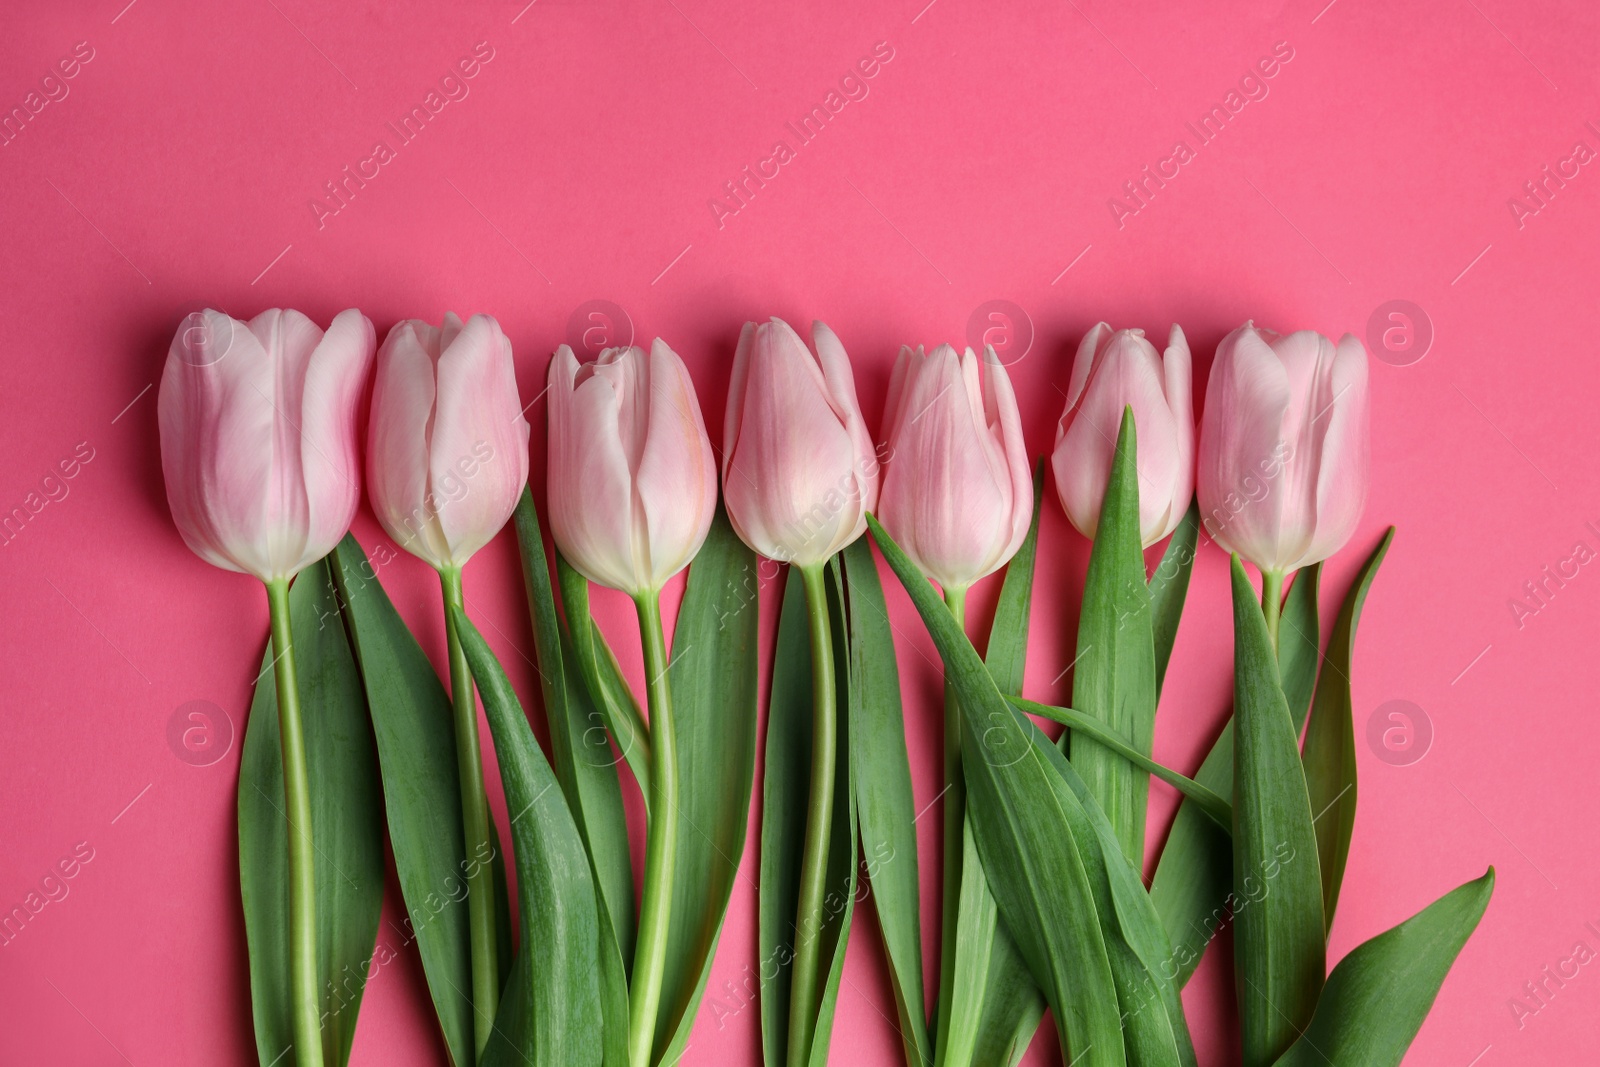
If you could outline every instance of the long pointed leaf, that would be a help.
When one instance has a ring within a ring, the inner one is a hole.
[[[1284,601],[1280,618],[1277,657],[1281,685],[1298,735],[1303,729],[1311,702],[1321,652],[1320,641],[1319,592],[1322,567],[1321,562],[1297,574]]]
[[[1119,1008],[1082,849],[1098,843],[1076,840],[1065,809],[1078,802],[1035,750],[1022,724],[1001,695],[983,662],[919,570],[870,515],[872,535],[918,610],[945,663],[946,673],[963,703],[970,818],[1002,918],[1053,1010],[1062,1035],[1063,1061],[1081,1067],[1125,1065]]]
[[[1140,528],[1135,426],[1130,407],[1124,413],[1085,582],[1074,671],[1072,706],[1100,720],[1146,757],[1152,750],[1157,686],[1150,592],[1145,575]],[[1071,761],[1104,809],[1131,864],[1142,865],[1149,786],[1148,775],[1102,745],[1079,734],[1071,740]]]
[[[1134,766],[1161,779],[1180,791],[1220,828],[1231,831],[1232,811],[1229,802],[1213,790],[1135,751],[1100,721],[1073,708],[1053,706],[1009,696],[1008,701],[1021,710],[1065,725],[1104,745]]]
[[[1138,873],[1122,854],[1108,818],[1093,801],[1092,793],[1058,749],[1034,725],[1019,717],[1031,735],[1035,748],[1081,803],[1081,820],[1074,829],[1079,838],[1098,841],[1099,848],[1084,850],[1096,885],[1097,905],[1123,1015],[1124,1033],[1129,1063],[1138,1067],[1195,1066],[1197,1062],[1176,982],[1169,976],[1171,949]]]
[[[760,1001],[764,1063],[778,1066],[786,1061],[796,916],[807,811],[807,795],[812,749],[812,685],[807,611],[802,577],[797,567],[787,572],[772,669],[762,780],[762,815],[760,841],[759,958],[762,962]]]
[[[1231,838],[1187,798],[1180,806],[1159,859],[1150,893],[1173,947],[1179,985],[1188,981],[1207,947],[1231,916],[1228,901],[1233,879]],[[1319,627],[1317,597],[1321,564],[1298,574],[1283,607],[1277,663],[1298,738],[1305,721],[1316,673]],[[1233,780],[1233,723],[1230,718],[1193,779],[1214,792],[1231,795]]]
[[[1322,886],[1325,929],[1331,929],[1352,836],[1357,800],[1357,772],[1352,707],[1351,680],[1355,634],[1367,593],[1394,536],[1392,526],[1364,565],[1343,604],[1332,634],[1313,701],[1313,711],[1307,727],[1303,756],[1304,771],[1316,821],[1316,831]]]
[[[1162,688],[1189,586],[1196,552],[1199,526],[1198,501],[1193,501],[1172,534],[1162,559],[1149,580],[1157,692]]]
[[[1268,1067],[1310,1022],[1326,972],[1321,890],[1310,801],[1300,763],[1292,719],[1279,682],[1277,664],[1265,620],[1238,556],[1231,564],[1235,628],[1235,749],[1233,854],[1235,917],[1235,968],[1244,1067]]]
[[[348,533],[335,550],[333,561],[340,598],[369,703],[379,759],[391,847],[407,913],[407,934],[415,939],[451,1061],[460,1067],[474,1063],[468,909],[460,878],[466,862],[455,740],[450,700],[435,671],[389,599],[359,544]]]
[[[634,776],[648,812],[650,792],[650,753],[648,731],[643,722],[637,703],[622,676],[615,656],[594,622],[590,610],[588,579],[569,565],[557,551],[556,561],[561,597],[576,663],[591,702],[598,710]]]
[[[584,841],[612,928],[616,950],[624,960],[632,960],[634,939],[634,883],[627,827],[615,762],[602,720],[578,677],[570,644],[558,617],[538,513],[530,492],[525,488],[515,510],[515,523],[532,625],[543,701],[551,736],[553,763],[573,818]]]
[[[692,566],[674,630],[669,678],[674,704],[680,779],[680,825],[669,945],[655,1045],[657,1062],[675,1063],[687,1044],[745,844],[755,760],[758,703],[757,664],[758,635],[757,578],[755,555],[738,540],[725,516],[720,513]]]
[[[380,784],[366,702],[330,581],[326,560],[304,570],[290,590],[292,647],[297,670],[311,801],[319,986],[323,994],[323,1062],[340,1067],[348,1061],[379,922],[384,874]],[[250,988],[260,1062],[293,1062],[284,1056],[294,1039],[290,999],[288,837],[273,651],[269,646],[255,690],[241,758],[238,803],[240,873],[249,956]]]
[[[869,541],[862,537],[842,551],[848,593],[851,679],[850,739],[862,853],[887,958],[907,1067],[928,1067],[932,1063],[923,986],[918,857],[914,803],[893,638],[882,588]]]
[[[1495,876],[1492,866],[1482,877],[1458,887],[1413,917],[1356,947],[1336,966],[1326,984],[1309,1028],[1282,1057],[1275,1067],[1398,1067],[1432,1006],[1447,973],[1483,915],[1493,891]]]
[[[838,747],[834,802],[826,885],[830,888],[824,897],[819,960],[829,961],[818,1000],[818,1010],[811,1037],[810,1067],[826,1067],[830,1058],[832,1029],[852,922],[859,874],[857,816],[852,777],[853,766],[849,724],[854,698],[849,683],[851,671],[840,561],[837,556],[828,565],[827,585],[836,678]]]
[[[518,879],[522,955],[526,960],[525,981],[517,985],[520,1001],[508,999],[502,1006],[496,1029],[510,1012],[526,1019],[519,1048],[492,1041],[484,1058],[486,1064],[526,1064],[530,1067],[600,1067],[603,1043],[595,1020],[601,1017],[596,893],[588,857],[579,832],[557,780],[538,745],[516,695],[492,651],[466,615],[452,605],[451,611],[492,731],[508,807]]]
[[[980,1065],[999,1064],[1010,1067],[1022,1057],[1043,1015],[1045,1002],[1027,970],[1027,965],[1003,923],[995,923],[988,952],[988,965],[971,1062]],[[1006,568],[985,652],[985,663],[999,690],[1007,696],[1020,696],[1024,681],[1038,535],[1044,499],[1044,460],[1034,466],[1034,505],[1028,533]],[[963,870],[968,869],[973,860],[965,857]]]

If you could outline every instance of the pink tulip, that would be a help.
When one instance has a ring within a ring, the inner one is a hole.
[[[595,361],[580,366],[570,347],[559,347],[549,370],[549,506],[553,538],[566,559],[590,580],[638,596],[657,591],[695,557],[707,535],[717,507],[716,463],[688,370],[680,358],[658,337],[647,354],[639,347],[605,349]]]
[[[1217,543],[1269,572],[1286,573],[1322,560],[1340,549],[1354,532],[1367,496],[1369,451],[1367,354],[1360,340],[1347,333],[1336,346],[1326,337],[1309,330],[1281,336],[1246,323],[1221,341],[1210,373],[1199,443],[1198,496],[1206,528]]]
[[[1136,430],[1141,539],[1146,548],[1168,536],[1179,523],[1193,496],[1195,444],[1192,413],[1190,353],[1181,327],[1172,325],[1164,360],[1139,328],[1114,331],[1102,321],[1085,335],[1076,355],[1066,406],[1059,423],[1052,464],[1058,495],[1071,522],[1085,537],[1094,538],[1125,406],[1132,405]]]
[[[355,412],[372,360],[375,335],[371,323],[356,309],[337,314],[326,333],[298,311],[271,309],[246,323],[209,309],[187,316],[173,339],[163,372],[158,401],[162,462],[170,510],[187,545],[205,560],[226,569],[252,574],[264,581],[286,580],[331,551],[348,529],[360,499]]]
[[[877,514],[885,529],[925,572],[947,591],[964,589],[974,581],[999,569],[1014,555],[1028,531],[1033,507],[1032,481],[1015,398],[1007,373],[992,348],[986,348],[982,361],[970,348],[960,357],[950,345],[939,346],[930,356],[903,346],[892,375],[886,411],[888,460]]]
[[[440,328],[420,320],[402,320],[390,330],[379,353],[368,436],[368,493],[378,520],[399,545],[443,572],[459,568],[501,529],[512,513],[528,477],[529,426],[523,415],[514,372],[511,344],[493,317],[476,314],[465,322],[450,312]]]
[[[825,561],[865,532],[865,514],[876,505],[880,475],[879,463],[858,404],[849,358],[837,336],[823,322],[812,323],[814,354],[787,323],[775,317],[765,324],[745,323],[737,348],[727,404],[722,479],[730,522],[746,544],[766,557],[808,567]]]

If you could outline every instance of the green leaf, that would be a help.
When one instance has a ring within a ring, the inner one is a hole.
[[[577,657],[558,618],[537,509],[526,487],[515,509],[515,524],[532,626],[543,701],[551,737],[553,761],[573,818],[587,850],[621,959],[632,960],[634,940],[634,883],[627,826],[613,753],[601,714],[594,707],[576,670]],[[579,617],[580,629],[587,613]]]
[[[1320,654],[1320,623],[1318,597],[1323,564],[1319,563],[1298,573],[1283,604],[1279,624],[1277,659],[1281,684],[1298,738],[1305,724],[1315,682]]]
[[[685,1049],[705,985],[745,841],[753,781],[758,709],[757,664],[758,636],[757,570],[754,554],[739,541],[721,512],[692,566],[674,630],[670,679],[679,763],[679,829],[671,927],[655,1046],[657,1063],[674,1064]]]
[[[1141,540],[1136,457],[1136,434],[1131,407],[1124,414],[1085,581],[1073,681],[1072,706],[1100,720],[1146,757],[1152,750],[1157,691],[1151,596],[1146,580]],[[1079,734],[1071,740],[1071,761],[1106,813],[1125,854],[1136,867],[1142,864],[1149,785],[1148,775],[1102,745]]]
[[[1065,725],[1100,743],[1134,766],[1165,781],[1181,792],[1219,828],[1231,832],[1232,812],[1229,802],[1211,789],[1135,751],[1100,721],[1073,708],[1047,705],[1017,697],[1008,697],[1009,702],[1021,710]]]
[[[837,766],[826,885],[830,888],[824,897],[819,960],[829,961],[819,999],[817,1016],[810,1043],[812,1067],[826,1067],[829,1060],[832,1028],[851,926],[859,876],[857,814],[852,777],[853,763],[849,742],[853,697],[849,683],[851,671],[841,563],[837,554],[828,564],[828,596],[836,681],[837,707]]]
[[[1171,948],[1137,871],[1122,854],[1109,820],[1095,803],[1091,791],[1060,752],[1037,727],[1019,715],[1017,720],[1025,725],[1037,750],[1081,803],[1081,820],[1073,827],[1080,840],[1098,841],[1098,849],[1085,849],[1122,1014],[1129,1063],[1138,1067],[1196,1067],[1196,1058],[1176,982],[1170,976]]]
[[[1232,843],[1230,833],[1222,829],[1194,803],[1182,801],[1164,845],[1149,892],[1172,946],[1178,984],[1186,983],[1213,939],[1229,918],[1228,900],[1232,883]],[[1233,788],[1233,722],[1231,718],[1194,777],[1197,784],[1231,796]]]
[[[1119,1008],[1083,851],[1099,843],[1077,839],[1067,809],[1081,804],[1034,748],[1025,727],[1001,695],[982,660],[918,569],[870,515],[872,536],[914,603],[944,660],[947,678],[962,700],[970,817],[974,836],[1002,918],[1050,1004],[1062,1034],[1063,1062],[1082,1067],[1125,1064]]]
[[[1433,1004],[1444,978],[1483,915],[1493,891],[1495,876],[1492,866],[1482,877],[1460,886],[1405,922],[1361,944],[1340,961],[1329,977],[1308,1029],[1278,1061],[1276,1067],[1398,1067]]]
[[[1313,711],[1307,727],[1303,756],[1304,772],[1316,821],[1316,837],[1321,875],[1325,929],[1330,929],[1339,895],[1355,819],[1357,799],[1357,772],[1352,709],[1351,680],[1355,632],[1369,587],[1394,537],[1392,526],[1362,568],[1342,606],[1332,634],[1313,701]]]
[[[1229,915],[1227,901],[1232,883],[1232,839],[1196,806],[1185,799],[1177,813],[1160,856],[1150,893],[1173,947],[1180,986],[1186,982]],[[1320,563],[1296,577],[1284,605],[1280,625],[1277,661],[1297,738],[1305,722],[1319,653],[1319,627],[1317,597],[1321,568]],[[1233,780],[1233,723],[1230,717],[1193,779],[1211,791],[1231,795]]]
[[[538,745],[518,699],[493,652],[463,612],[450,608],[492,732],[508,808],[518,883],[521,953],[526,959],[525,981],[517,983],[518,999],[505,999],[495,1024],[498,1031],[509,1016],[525,1021],[507,1028],[521,1031],[522,1041],[516,1048],[503,1041],[492,1042],[484,1062],[549,1067],[598,1067],[602,1060],[602,1040],[594,1019],[601,1017],[596,891],[583,841],[557,780]]]
[[[907,1067],[928,1067],[932,1062],[924,997],[916,815],[903,720],[900,685],[890,621],[870,543],[862,537],[842,551],[849,603],[850,709],[850,744],[862,851],[887,958]],[[780,620],[780,655],[784,646]]]
[[[1191,504],[1171,536],[1161,561],[1148,581],[1150,596],[1157,693],[1161,690],[1175,640],[1189,585],[1195,556],[1200,522],[1198,504],[1197,500]]]
[[[813,746],[813,682],[808,610],[800,569],[789,567],[771,681],[763,778],[759,943],[762,968],[761,1007],[763,1046],[767,1064],[783,1064],[787,1059],[794,956],[797,950],[799,887],[804,850]],[[830,621],[833,628],[839,716],[837,767],[822,926],[817,930],[819,963],[826,967],[816,1016],[806,1045],[812,1050],[810,1063],[825,1063],[854,897],[856,874],[856,812],[851,795],[851,749],[849,744],[850,654],[831,566],[829,577]]]
[[[556,555],[557,573],[575,661],[591,703],[597,709],[633,773],[648,812],[650,793],[650,755],[649,736],[637,703],[628,687],[612,650],[591,617],[588,580],[568,564],[558,551]]]
[[[765,1064],[778,1066],[786,1061],[795,926],[807,811],[806,804],[812,746],[811,722],[813,694],[806,600],[800,571],[792,566],[787,573],[772,669],[763,770],[759,912],[760,1007]]]
[[[1293,722],[1278,679],[1278,670],[1265,619],[1237,555],[1231,560],[1235,629],[1235,744],[1233,866],[1235,971],[1244,1067],[1268,1067],[1310,1022],[1326,972],[1321,886],[1310,801],[1300,763]]]
[[[391,847],[407,913],[407,935],[415,939],[451,1061],[460,1067],[474,1063],[468,909],[462,877],[466,862],[452,705],[435,671],[385,593],[358,542],[347,533],[332,557],[340,598],[370,708],[378,754]]]
[[[970,1063],[983,1064],[1013,1065],[1024,1054],[1046,1006],[1003,922],[994,924],[987,952],[987,967]],[[1007,696],[1020,696],[1024,681],[1038,535],[1044,498],[1044,460],[1035,465],[1033,488],[1034,504],[1028,534],[1007,566],[986,647],[985,662],[998,689]],[[972,852],[965,853],[962,870],[981,870],[981,860]],[[987,907],[996,908],[990,892]]]
[[[383,890],[382,799],[366,702],[331,584],[326,560],[304,569],[290,590],[291,630],[302,714],[312,813],[319,988],[323,990],[323,1061],[331,1067],[342,1067],[348,1060],[377,933]],[[238,802],[240,880],[249,953],[250,989],[260,1062],[292,1063],[285,1053],[294,1041],[290,999],[288,836],[273,652],[269,645],[255,689],[241,757]]]

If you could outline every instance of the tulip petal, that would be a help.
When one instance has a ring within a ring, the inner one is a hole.
[[[891,445],[892,457],[884,477],[877,515],[885,528],[928,575],[947,588],[963,588],[988,570],[1011,531],[1011,485],[984,416],[982,392],[975,379],[976,359],[968,361],[969,372],[951,346],[942,345],[915,367],[904,391],[905,412]]]
[[[1016,400],[1008,373],[993,346],[985,346],[985,412],[1004,452],[1011,483],[1011,535],[1000,550],[999,558],[992,561],[991,572],[1008,561],[1018,551],[1031,525],[1033,506],[1033,481]]]
[[[634,477],[648,541],[648,566],[651,587],[657,588],[687,565],[703,545],[715,513],[718,474],[690,374],[680,358],[659,338],[654,341],[648,359],[648,436]]]
[[[1332,364],[1329,383],[1332,395],[1321,433],[1320,465],[1317,476],[1315,533],[1297,566],[1307,566],[1331,556],[1349,540],[1359,522],[1367,498],[1370,443],[1369,428],[1369,370],[1366,351],[1360,340],[1347,332],[1339,342]]]
[[[299,423],[304,484],[309,514],[308,531],[301,568],[331,553],[351,524],[360,499],[359,467],[356,446],[356,409],[374,357],[375,337],[373,325],[358,309],[348,309],[336,316],[310,355],[299,400]]]
[[[1283,436],[1285,414],[1291,402],[1288,374],[1264,336],[1248,323],[1227,336],[1219,346],[1208,383],[1199,449],[1198,484],[1205,527],[1220,546],[1266,568],[1276,569],[1286,481],[1281,467],[1290,446]]]
[[[729,461],[723,487],[730,519],[743,540],[763,555],[804,565],[824,561],[842,546],[841,531],[863,522],[856,478],[857,459],[852,438],[834,408],[817,361],[789,327],[776,319],[758,328],[746,375],[739,437]]]
[[[644,588],[635,564],[635,507],[632,472],[617,428],[623,401],[618,393],[617,376],[591,374],[578,384],[579,366],[569,346],[558,348],[549,375],[548,490],[552,533],[564,556],[587,578],[614,589],[633,590]]]
[[[379,350],[368,433],[367,470],[368,494],[380,523],[402,548],[440,568],[448,563],[450,550],[439,523],[436,503],[430,499],[429,445],[436,395],[435,362],[426,345],[431,327],[416,320],[405,320],[393,326]]]
[[[1100,321],[1086,333],[1080,343],[1074,361],[1067,394],[1066,411],[1071,411],[1077,406],[1093,372],[1094,366],[1101,351],[1114,334],[1108,322]]]
[[[510,517],[527,478],[529,426],[521,413],[510,343],[494,318],[479,314],[454,330],[450,315],[441,334],[442,349],[437,365],[437,396],[429,446],[429,489],[437,504],[439,527],[451,552],[451,562],[459,566],[489,541]]]

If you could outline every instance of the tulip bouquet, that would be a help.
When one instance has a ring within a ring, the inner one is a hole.
[[[757,749],[759,555],[787,568],[767,698],[756,974],[764,1057],[770,1067],[826,1064],[855,904],[871,889],[908,1067],[1016,1065],[1048,1009],[1073,1067],[1191,1067],[1196,1059],[1179,993],[1211,941],[1231,924],[1244,1067],[1398,1064],[1492,893],[1493,869],[1327,967],[1327,943],[1353,831],[1357,791],[1350,681],[1356,624],[1393,529],[1368,556],[1323,643],[1319,623],[1321,563],[1350,541],[1366,500],[1367,356],[1357,340],[1239,328],[1218,346],[1196,442],[1188,342],[1176,325],[1162,353],[1141,332],[1096,325],[1078,348],[1047,474],[1062,509],[1091,545],[1067,707],[1022,695],[1046,467],[1031,468],[1009,374],[993,351],[901,349],[875,448],[843,343],[819,321],[807,341],[781,320],[745,324],[732,367],[720,472],[686,365],[666,343],[606,350],[584,364],[564,345],[549,364],[546,451],[550,547],[528,483],[530,434],[506,335],[491,316],[399,322],[376,351],[372,323],[352,309],[322,330],[299,312],[270,310],[245,323],[211,310],[187,317],[171,344],[159,398],[163,467],[176,526],[197,555],[265,583],[271,631],[244,740],[238,798],[240,877],[256,1038],[262,1064],[346,1064],[365,981],[397,951],[376,943],[388,841],[406,910],[402,947],[417,947],[450,1064],[652,1067],[681,1060],[703,997],[744,844]],[[1193,777],[1152,761],[1153,728],[1202,532],[1233,557],[1234,715]],[[944,660],[942,886],[935,996],[925,997],[916,820],[894,643],[874,542]],[[548,747],[540,746],[507,675],[472,620],[465,566],[510,520],[516,531]],[[377,578],[398,556],[382,545],[369,557],[350,533],[364,469],[370,506],[390,539],[439,575],[446,668],[441,679]],[[625,593],[635,604],[645,683],[637,695],[590,609],[591,582]],[[1185,797],[1146,883],[1146,814],[1152,776]],[[485,782],[479,702],[506,798],[517,908]],[[1004,571],[982,657],[968,635],[968,590]],[[687,568],[668,646],[664,593]],[[644,824],[629,826],[623,775],[637,783]],[[363,468],[358,418],[374,362]],[[643,837],[645,863],[636,878],[629,840]]]

